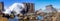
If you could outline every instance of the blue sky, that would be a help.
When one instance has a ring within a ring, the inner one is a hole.
[[[36,3],[35,8],[36,10],[41,9],[43,9],[44,10],[46,5],[48,5],[52,4],[54,8],[55,8],[59,9],[60,7],[60,0],[36,0],[35,5]]]
[[[27,2],[34,3],[34,0],[4,0],[4,4],[5,6],[9,6],[13,4],[14,3],[18,2],[19,3]]]
[[[27,2],[34,3],[35,5],[35,10],[43,9],[44,10],[46,5],[52,4],[53,6],[54,7],[58,9],[59,7],[60,9],[60,0],[0,0],[1,3],[1,1],[4,2],[4,7],[8,7],[12,5],[13,3],[18,2],[18,3]]]

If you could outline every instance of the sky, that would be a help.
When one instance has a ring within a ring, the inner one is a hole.
[[[60,7],[60,0],[36,0],[35,5],[36,3],[35,8],[36,10],[43,9],[43,11],[46,7],[46,5],[51,5],[49,4],[53,5],[54,8],[59,9]]]
[[[41,9],[43,9],[44,10],[46,5],[50,5],[50,4],[54,6],[52,7],[59,9],[60,7],[60,0],[0,0],[0,2],[4,2],[4,7],[7,8],[12,5],[12,4],[17,2],[20,3],[27,2],[34,3],[35,11]]]

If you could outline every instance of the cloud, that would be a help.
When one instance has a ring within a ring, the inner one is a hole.
[[[4,6],[4,10],[8,9],[8,7],[6,6]]]
[[[14,3],[13,5],[9,6],[9,8],[4,10],[7,10],[3,13],[6,13],[11,14],[11,11],[15,11],[17,15],[18,14],[23,10],[21,9],[25,8],[24,5],[25,4],[19,3]]]

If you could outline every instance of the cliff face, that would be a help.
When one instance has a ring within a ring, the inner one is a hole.
[[[2,2],[0,2],[0,10],[3,11],[4,9],[4,3]]]
[[[34,13],[34,9],[35,11],[34,7],[34,3],[24,3],[26,13]]]

